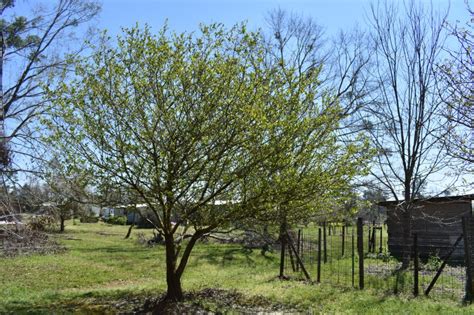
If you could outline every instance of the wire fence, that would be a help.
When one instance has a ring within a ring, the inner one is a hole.
[[[284,257],[284,273],[291,278],[303,279],[329,284],[345,288],[369,288],[391,294],[425,294],[428,290],[429,296],[448,298],[456,300],[462,299],[465,295],[466,275],[466,270],[463,265],[450,263],[449,259],[444,265],[442,259],[436,256],[428,257],[422,260],[415,261],[413,254],[409,267],[402,268],[402,262],[390,254],[388,244],[388,233],[386,224],[374,222],[364,222],[359,229],[355,223],[327,222],[289,231],[288,236],[288,248]],[[438,277],[429,290],[434,278]],[[290,250],[293,245],[294,251]],[[457,246],[461,244],[452,244]]]

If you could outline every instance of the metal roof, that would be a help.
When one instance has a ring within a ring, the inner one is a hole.
[[[435,197],[431,197],[414,199],[413,202],[416,203],[420,202],[439,203],[444,203],[454,201],[470,201],[474,200],[474,194],[469,194],[465,195],[449,196]],[[377,203],[378,205],[383,206],[388,206],[400,204],[404,202],[404,200],[398,200],[400,201],[393,200],[389,200],[391,201],[382,201]]]

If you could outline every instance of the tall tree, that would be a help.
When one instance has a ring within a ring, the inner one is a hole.
[[[446,139],[447,143],[446,148],[449,154],[457,158],[466,162],[465,164],[471,172],[474,171],[474,86],[474,59],[473,55],[474,45],[473,21],[474,12],[466,0],[466,11],[470,17],[464,25],[454,24],[446,24],[448,31],[457,44],[454,48],[446,48],[449,58],[439,65],[441,76],[446,85],[445,93],[442,94],[446,104],[445,113],[449,119],[450,132],[447,135]]]
[[[421,194],[421,190],[429,181],[434,182],[434,176],[449,167],[450,161],[443,153],[443,138],[446,133],[446,120],[442,114],[442,99],[438,90],[437,67],[444,46],[445,34],[443,26],[446,20],[446,15],[438,14],[430,7],[426,7],[414,1],[407,1],[400,5],[387,1],[383,1],[371,6],[370,25],[372,29],[372,44],[369,48],[374,56],[375,69],[372,73],[376,86],[373,105],[369,108],[368,123],[368,130],[372,137],[373,143],[378,150],[376,167],[372,173],[381,184],[399,203],[402,215],[401,222],[403,230],[403,267],[407,267],[410,259],[411,215],[414,208],[414,199]]]
[[[32,153],[25,150],[31,145],[31,130],[27,129],[28,124],[44,110],[44,95],[43,84],[54,84],[55,74],[69,66],[68,56],[80,53],[84,48],[74,40],[74,29],[88,22],[96,16],[100,8],[96,1],[90,0],[58,0],[53,5],[46,3],[28,12],[24,12],[24,16],[16,14],[14,0],[2,0],[0,4],[0,115],[0,133],[2,148],[2,165],[7,166],[10,160],[8,150],[12,151],[18,155],[21,160]],[[17,165],[14,169],[25,168]]]
[[[363,83],[363,69],[367,62],[363,54],[357,55],[349,48],[342,49],[341,43],[350,44],[343,34],[337,43],[331,43],[331,47],[340,48],[334,56],[328,54],[326,42],[322,29],[314,20],[280,10],[270,11],[268,18],[269,34],[266,38],[267,57],[266,62],[268,67],[279,73],[278,77],[283,78],[279,100],[287,107],[292,107],[295,113],[299,113],[294,119],[301,129],[290,146],[273,156],[272,168],[280,170],[271,174],[262,174],[274,197],[270,203],[273,215],[266,214],[265,218],[272,218],[280,227],[279,238],[283,252],[287,242],[286,232],[291,225],[308,221],[317,215],[321,217],[335,209],[352,195],[351,182],[367,170],[361,167],[369,156],[369,152],[362,138],[357,138],[357,132],[348,132],[349,115],[357,110],[362,97]],[[306,91],[310,97],[295,105],[292,99],[284,96],[298,95],[299,91]],[[284,254],[280,266],[280,277],[284,276]],[[299,119],[306,120],[306,124],[299,123]],[[273,143],[272,146],[279,147],[281,143]]]

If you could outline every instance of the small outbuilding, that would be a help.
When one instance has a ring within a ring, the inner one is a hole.
[[[411,233],[417,233],[419,255],[423,259],[433,256],[444,257],[451,249],[456,241],[462,233],[462,217],[472,217],[474,194],[469,195],[453,196],[418,199],[414,201],[414,208],[411,215],[412,219]],[[403,201],[384,201],[379,203],[379,205],[385,207],[387,211],[388,247],[390,254],[395,257],[401,259],[404,248],[412,244],[404,244],[403,235],[402,205]],[[451,256],[450,261],[455,262],[463,262],[464,258],[464,248],[462,240]]]

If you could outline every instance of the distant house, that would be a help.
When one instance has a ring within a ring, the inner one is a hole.
[[[156,217],[154,212],[150,210],[147,204],[138,204],[134,205],[127,205],[119,206],[109,209],[113,210],[112,215],[123,215],[127,216],[127,224],[134,224],[140,227],[146,227],[150,228],[154,227],[154,221],[156,224]],[[225,209],[232,205],[238,204],[238,201],[228,200],[216,200],[207,205],[207,207],[210,207],[211,211],[225,211]],[[172,220],[174,221],[178,221],[179,217],[173,217]]]
[[[458,196],[439,197],[415,200],[414,207],[412,211],[412,233],[417,233],[419,253],[421,258],[426,258],[432,255],[436,255],[442,257],[448,253],[457,239],[462,233],[462,217],[472,217],[474,194]],[[398,202],[394,201],[384,201],[377,204],[387,209],[388,243],[389,252],[395,257],[401,258],[404,246],[410,246],[411,244],[403,244],[403,226],[401,205],[403,201]],[[464,249],[462,241],[457,247],[451,258],[452,260],[461,262],[464,258]]]

